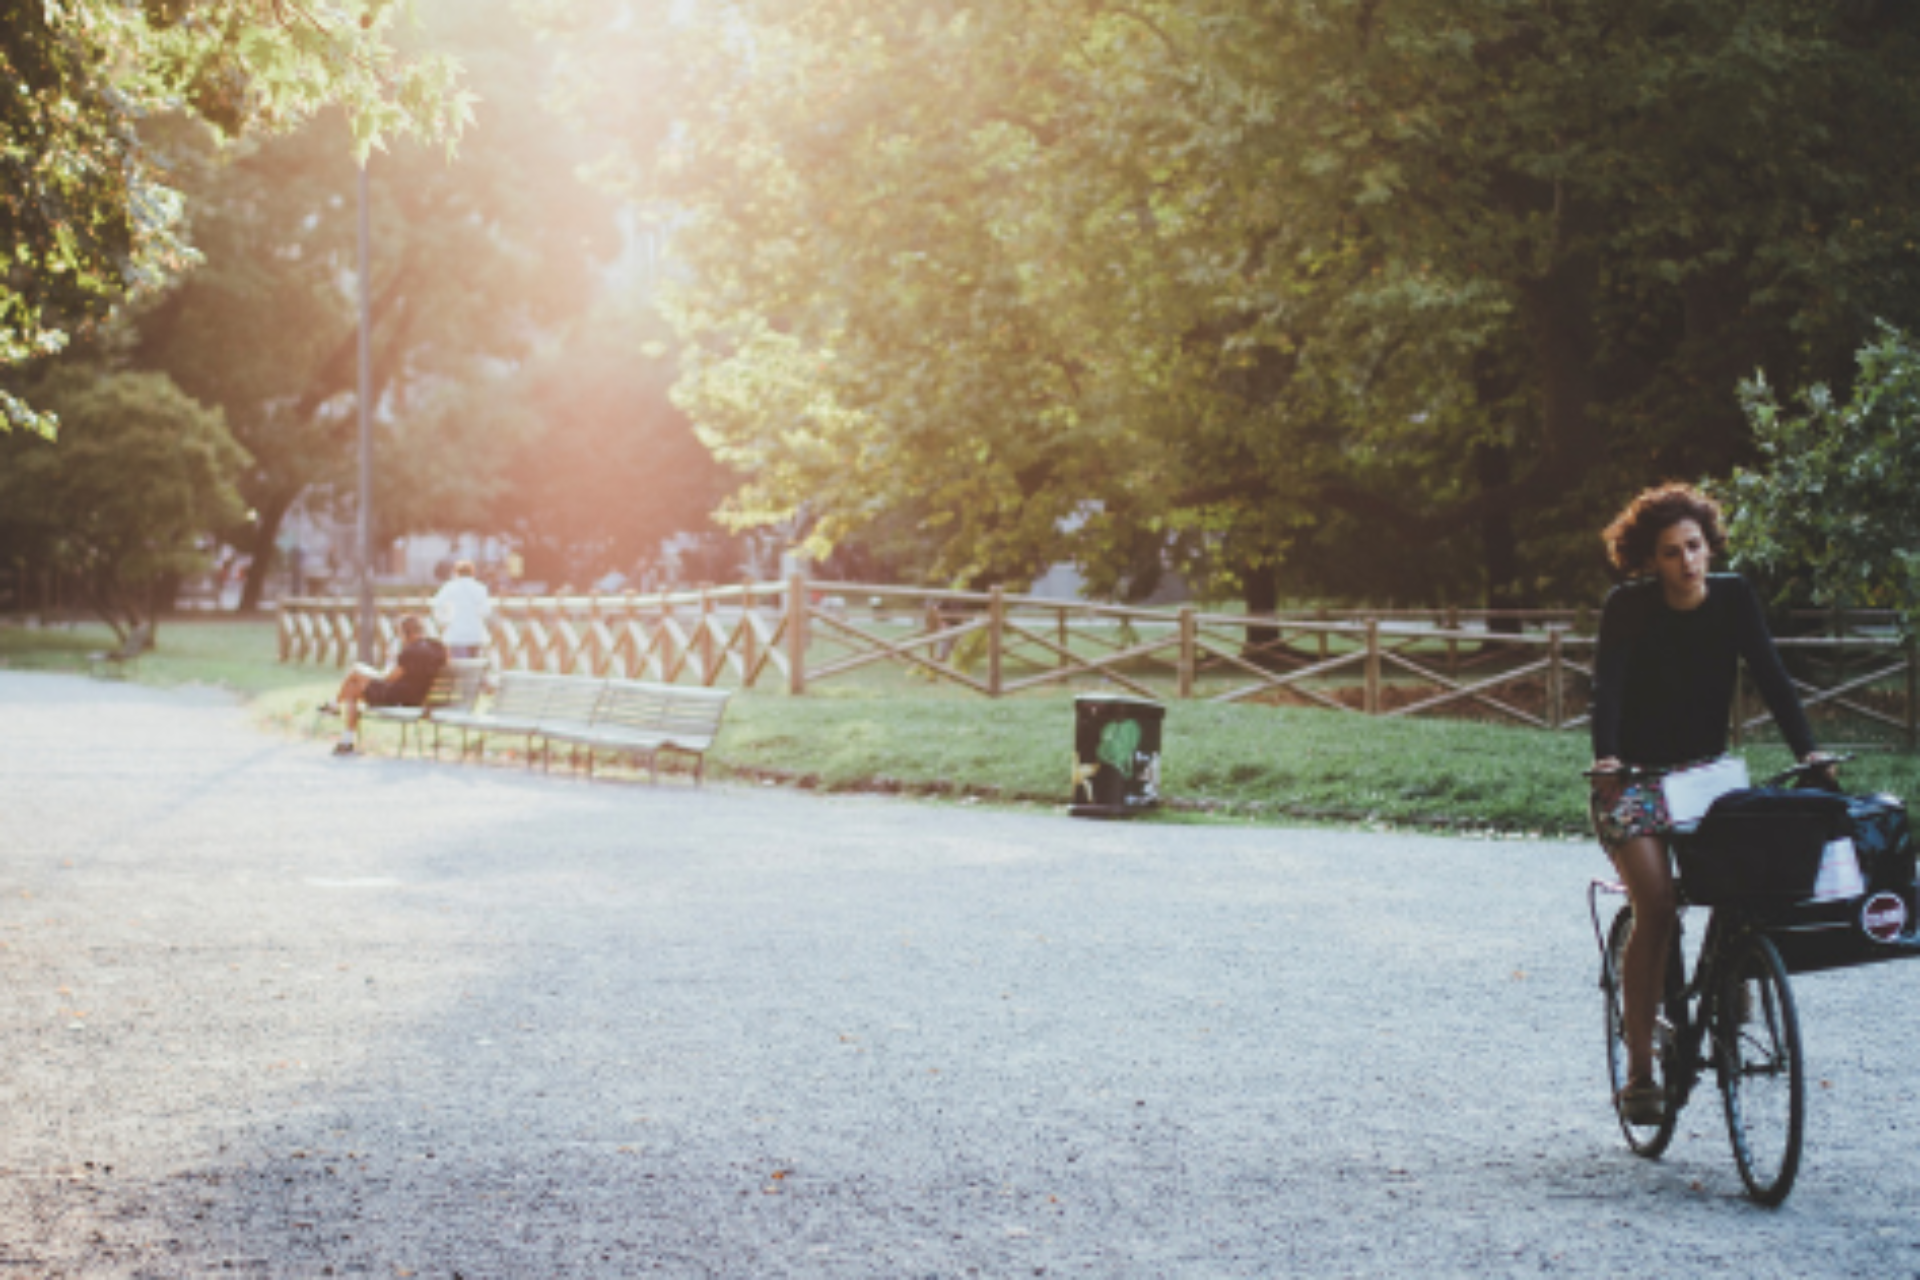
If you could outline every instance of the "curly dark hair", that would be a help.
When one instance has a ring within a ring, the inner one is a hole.
[[[1700,490],[1682,483],[1670,483],[1641,491],[1601,533],[1610,564],[1622,576],[1645,572],[1653,558],[1662,531],[1686,519],[1697,523],[1712,554],[1718,557],[1725,549],[1726,541],[1720,504]]]

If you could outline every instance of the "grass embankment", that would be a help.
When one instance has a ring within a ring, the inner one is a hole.
[[[295,686],[331,683],[320,668],[282,665],[277,660],[276,624],[269,620],[213,615],[160,622],[156,648],[143,656],[130,676],[141,682],[165,687],[197,683],[224,686],[248,697]],[[104,623],[80,623],[43,628],[0,625],[0,665],[11,669],[87,673],[89,653],[117,650],[121,642]]]
[[[1578,834],[1586,830],[1578,772],[1588,758],[1585,736],[1444,720],[1381,720],[1312,709],[1171,702],[1163,726],[1163,787],[1172,816],[1197,813],[1252,820],[1296,819],[1379,823],[1436,829]],[[748,691],[734,698],[709,773],[838,791],[864,790],[972,798],[990,802],[1064,805],[1069,797],[1074,717],[1070,695],[1053,691],[997,700],[926,685],[905,689],[897,681],[883,689],[831,684],[804,698]],[[163,623],[157,650],[141,661],[137,678],[150,684],[217,683],[249,696],[258,722],[287,733],[312,733],[314,706],[333,692],[335,672],[277,663],[271,621],[193,621]],[[85,671],[87,651],[113,647],[105,628],[83,626],[69,632],[0,627],[0,663],[17,668]],[[1849,788],[1920,796],[1920,758],[1907,753],[1864,756],[1847,770]],[[1757,776],[1786,763],[1782,748],[1762,745],[1746,752]],[[368,724],[365,749],[389,753],[397,747],[396,728]],[[509,743],[490,758],[512,760]]]

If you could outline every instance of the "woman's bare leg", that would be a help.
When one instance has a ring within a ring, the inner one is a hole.
[[[1665,841],[1649,835],[1629,840],[1610,851],[1615,867],[1627,889],[1633,911],[1633,929],[1625,950],[1622,975],[1624,1032],[1628,1053],[1630,1083],[1641,1084],[1653,1082],[1653,1025],[1664,993],[1665,973],[1675,928],[1675,895]]]

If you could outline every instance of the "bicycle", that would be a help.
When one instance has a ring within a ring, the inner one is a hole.
[[[1620,908],[1603,931],[1600,897],[1626,893],[1616,881],[1595,879],[1588,888],[1589,911],[1601,956],[1600,985],[1604,996],[1609,1077],[1616,1114],[1630,1150],[1646,1158],[1659,1158],[1673,1138],[1679,1114],[1709,1067],[1721,1093],[1733,1156],[1748,1194],[1762,1205],[1777,1206],[1790,1194],[1800,1166],[1806,1116],[1806,1075],[1797,1009],[1788,973],[1920,955],[1920,935],[1910,931],[1916,903],[1911,843],[1904,846],[1904,861],[1879,871],[1879,889],[1837,901],[1811,901],[1812,876],[1796,901],[1725,901],[1712,905],[1694,972],[1687,974],[1682,943],[1688,900],[1684,877],[1677,877],[1678,915],[1655,1032],[1656,1081],[1666,1093],[1661,1121],[1653,1125],[1635,1125],[1618,1102],[1628,1074],[1620,977],[1622,958],[1633,924],[1631,903]],[[1786,769],[1761,785],[1773,788],[1838,760]],[[1683,853],[1694,832],[1676,829],[1669,846]],[[1657,777],[1666,771],[1635,769],[1629,776]]]

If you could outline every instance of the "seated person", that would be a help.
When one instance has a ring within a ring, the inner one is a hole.
[[[392,669],[384,673],[370,666],[358,663],[346,676],[333,702],[321,707],[322,712],[344,712],[345,728],[333,754],[341,756],[354,754],[361,706],[423,706],[436,676],[447,661],[447,650],[439,640],[426,636],[424,624],[415,616],[402,617],[399,627],[403,644]]]

